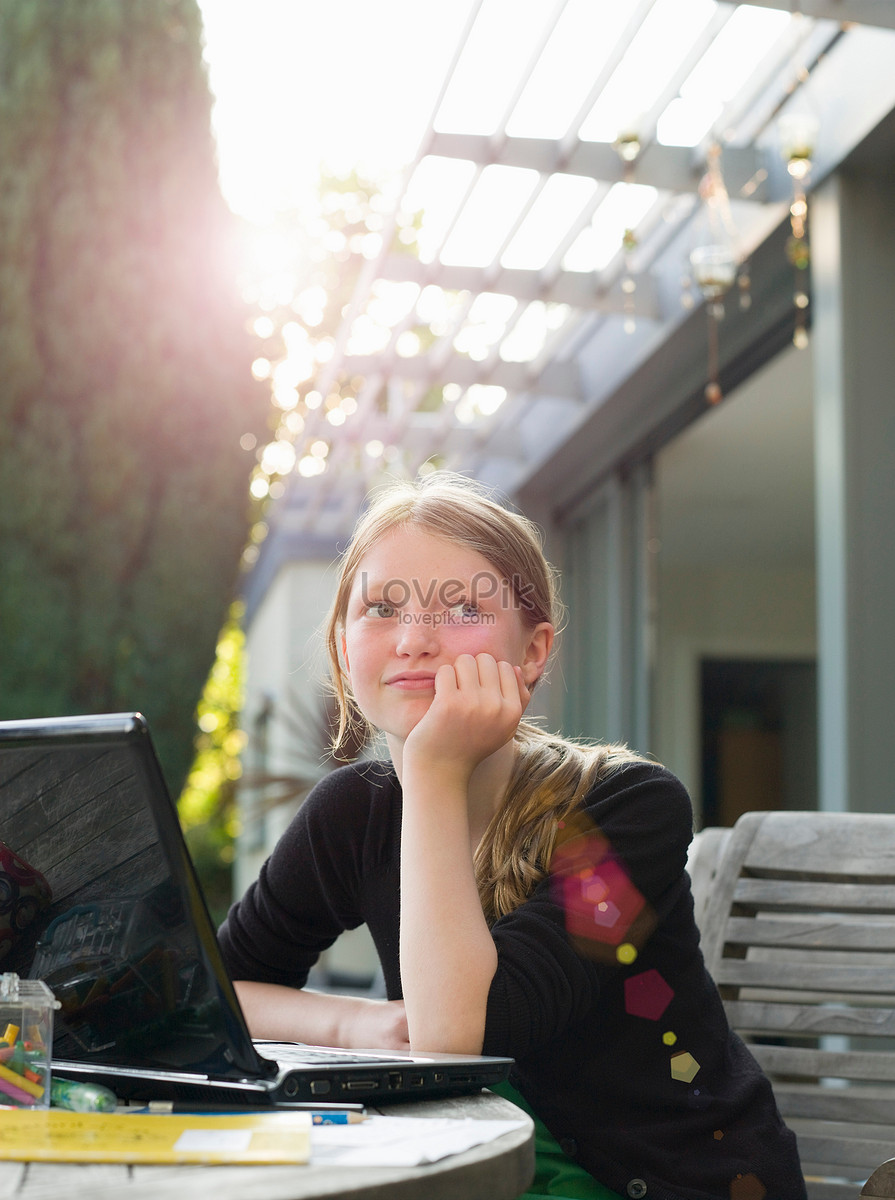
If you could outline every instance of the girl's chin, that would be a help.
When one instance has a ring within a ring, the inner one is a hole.
[[[379,726],[380,730],[388,736],[403,742],[425,715],[428,708],[428,703],[414,713],[406,712],[403,720],[393,720],[389,726]]]

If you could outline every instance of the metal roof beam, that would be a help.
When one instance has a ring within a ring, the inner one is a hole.
[[[421,286],[434,285],[448,291],[468,291],[477,295],[486,292],[507,295],[526,303],[538,300],[547,303],[567,304],[577,309],[612,315],[626,313],[632,297],[626,295],[618,281],[609,289],[598,289],[598,276],[589,272],[562,272],[546,280],[542,271],[513,268],[496,269],[434,263],[424,263],[405,255],[393,255],[384,262],[380,277],[394,282],[416,282]],[[659,316],[654,282],[649,275],[641,274],[636,277],[636,306],[638,316],[655,318]]]
[[[696,193],[707,166],[697,151],[690,147],[667,146],[655,143],[646,146],[633,164],[625,164],[610,142],[577,141],[565,152],[560,142],[549,139],[509,137],[496,142],[489,136],[435,132],[427,151],[434,156],[461,159],[487,165],[496,164],[537,170],[543,174],[562,173],[578,175],[609,183],[626,182],[649,185],[659,189],[679,193]],[[736,196],[747,184],[751,185],[764,166],[761,154],[752,147],[726,147],[722,151],[721,164],[728,193]],[[765,197],[760,186],[749,191],[749,199],[761,200]]]
[[[800,0],[798,10],[803,16],[818,19],[827,19],[842,23],[849,23],[895,29],[895,9],[890,0]],[[792,0],[748,0],[752,5],[793,12]]]
[[[425,355],[406,358],[395,357],[388,365],[387,373],[390,378],[432,383],[455,383],[465,388],[478,384],[501,386],[509,392],[525,391],[578,401],[582,400],[582,389],[577,363],[568,361],[550,361],[540,370],[532,370],[531,363],[501,362],[487,365],[454,353],[437,367],[437,371],[433,371],[433,365]],[[380,355],[346,356],[339,365],[350,375],[363,375],[384,372]]]

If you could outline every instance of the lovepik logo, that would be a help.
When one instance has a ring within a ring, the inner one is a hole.
[[[533,590],[533,585],[516,577],[511,581],[495,573],[484,571],[476,573],[469,581],[452,578],[440,581],[432,580],[425,587],[419,579],[405,580],[392,577],[372,592],[366,572],[361,572],[360,582],[362,603],[365,607],[384,603],[400,614],[414,599],[423,616],[437,617],[441,613],[450,613],[466,605],[471,611],[457,616],[462,620],[481,620],[489,615],[478,611],[483,603],[498,597],[500,608],[528,608],[527,599]]]

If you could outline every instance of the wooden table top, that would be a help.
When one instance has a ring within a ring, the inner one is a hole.
[[[310,1164],[302,1166],[189,1166],[0,1162],[0,1198],[12,1200],[52,1200],[80,1198],[95,1200],[227,1200],[313,1200],[318,1197],[338,1197],[343,1200],[515,1200],[530,1185],[534,1170],[533,1126],[524,1112],[500,1097],[486,1091],[471,1096],[387,1106],[380,1110],[368,1105],[368,1111],[399,1115],[526,1121],[525,1126],[488,1143],[428,1165],[412,1168],[340,1167]]]

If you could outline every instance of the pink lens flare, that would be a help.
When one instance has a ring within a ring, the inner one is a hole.
[[[558,825],[565,835],[554,850],[550,867],[554,893],[564,909],[566,928],[580,952],[588,956],[616,960],[615,949],[626,942],[640,948],[654,924],[652,913],[643,896],[632,882],[624,865],[614,854],[608,839],[592,826],[582,829],[581,821],[572,819]],[[633,961],[633,956],[627,956],[624,961]]]
[[[656,1021],[663,1015],[675,993],[657,970],[651,969],[626,979],[624,986],[626,1010],[629,1014]]]

